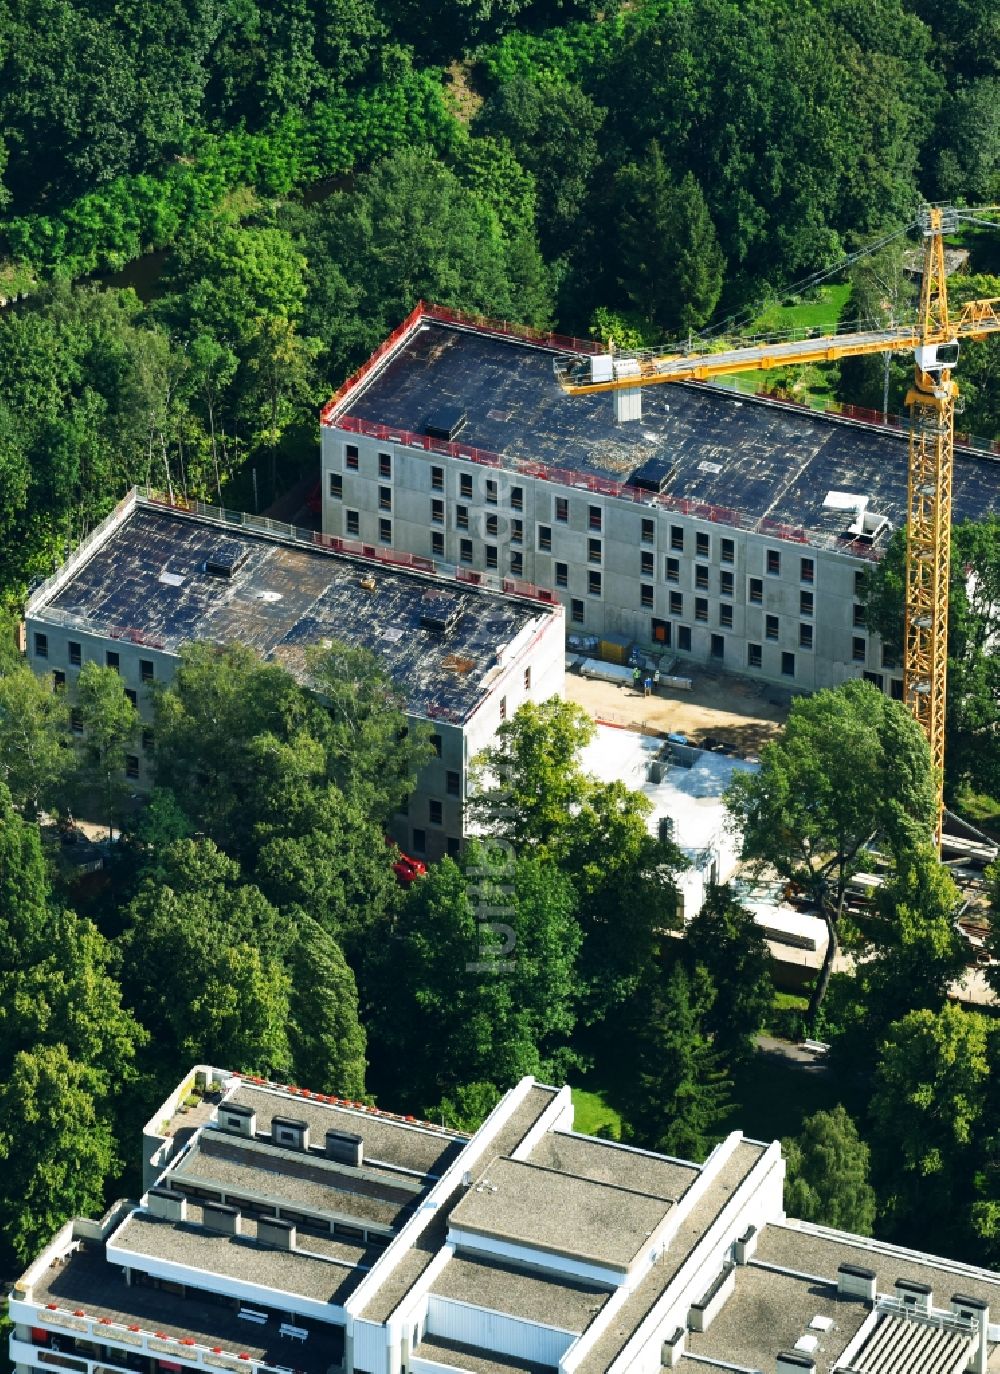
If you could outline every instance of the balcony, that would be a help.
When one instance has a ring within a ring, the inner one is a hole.
[[[245,1374],[258,1369],[283,1374],[325,1374],[340,1367],[343,1356],[343,1328],[309,1321],[282,1311],[269,1311],[265,1323],[240,1319],[238,1299],[192,1292],[183,1295],[136,1283],[126,1284],[119,1269],[98,1256],[79,1251],[54,1264],[34,1284],[30,1305],[15,1298],[11,1304],[12,1320],[50,1334],[50,1343],[24,1347],[32,1352],[30,1363],[68,1369],[74,1374],[102,1374],[97,1366],[109,1366],[115,1359],[114,1347],[124,1347],[118,1368],[149,1370],[149,1358],[165,1369],[199,1368]],[[111,1347],[100,1357],[76,1350],[77,1340]],[[283,1324],[307,1333],[298,1340],[281,1333]]]

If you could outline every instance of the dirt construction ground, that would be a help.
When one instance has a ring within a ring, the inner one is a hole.
[[[692,689],[688,691],[660,688],[658,695],[647,698],[630,687],[582,677],[576,671],[566,671],[566,697],[584,708],[594,718],[616,724],[638,727],[651,734],[682,733],[693,743],[702,743],[707,736],[730,744],[742,756],[753,756],[777,733],[788,714],[787,694],[772,686],[691,669]]]

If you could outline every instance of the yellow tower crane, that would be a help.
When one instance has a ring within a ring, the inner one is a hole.
[[[640,352],[618,355],[602,367],[576,357],[558,362],[555,372],[565,391],[576,396],[663,383],[698,380],[779,366],[835,361],[850,356],[907,352],[915,357],[914,380],[906,399],[910,415],[905,602],[904,699],[929,741],[938,790],[938,839],[943,812],[947,647],[955,404],[959,389],[951,375],[961,340],[978,340],[1000,332],[1000,297],[966,303],[954,317],[949,314],[943,240],[963,220],[975,221],[1000,207],[963,208],[924,205],[917,222],[924,239],[923,275],[917,318],[907,325],[753,343],[712,352],[698,340],[681,353]]]

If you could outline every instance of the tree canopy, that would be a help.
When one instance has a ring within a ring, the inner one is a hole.
[[[784,1198],[785,1209],[790,1215],[808,1221],[867,1236],[872,1234],[876,1212],[876,1197],[869,1180],[869,1149],[859,1135],[855,1124],[843,1107],[838,1105],[831,1111],[820,1111],[807,1118],[799,1136],[782,1142],[787,1165]]]
[[[827,924],[829,939],[823,969],[812,994],[811,1015],[821,1006],[838,944],[838,932],[849,879],[865,867],[865,846],[877,837],[896,855],[929,840],[935,815],[935,794],[927,740],[905,708],[861,680],[794,700],[783,734],[764,748],[759,772],[736,774],[726,801],[741,833],[744,858],[772,864],[783,877],[799,885],[815,902]]]

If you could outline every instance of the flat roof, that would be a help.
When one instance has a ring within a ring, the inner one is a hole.
[[[844,513],[825,510],[822,502],[830,490],[869,496],[869,509],[897,526],[906,522],[908,438],[880,429],[699,384],[656,385],[644,388],[642,421],[616,423],[611,394],[569,397],[553,375],[554,350],[526,341],[425,318],[405,335],[391,356],[345,393],[327,423],[336,426],[343,418],[424,436],[428,419],[447,406],[463,410],[467,419],[455,439],[459,445],[503,456],[507,465],[544,464],[561,481],[595,479],[631,485],[640,477],[664,480],[665,505],[683,502],[714,509],[736,526],[768,521],[763,531],[784,527],[816,545],[838,548],[850,545]],[[956,451],[953,496],[954,519],[977,518],[1000,507],[997,462]]]
[[[391,1270],[366,1304],[361,1315],[367,1320],[382,1322],[387,1319],[429,1266],[446,1241],[449,1216],[460,1194],[455,1194],[450,1203],[435,1213],[415,1244]],[[514,1151],[556,1096],[556,1089],[536,1083],[531,1086],[523,1100],[497,1130],[491,1142],[495,1154],[506,1155]],[[494,1155],[488,1155],[470,1170],[474,1181],[482,1177]]]
[[[195,1296],[190,1290],[183,1296],[145,1285],[126,1283],[120,1268],[107,1262],[103,1257],[78,1249],[53,1264],[33,1283],[33,1299],[43,1305],[51,1302],[70,1311],[82,1309],[91,1317],[137,1326],[182,1340],[191,1339],[210,1348],[220,1346],[235,1354],[244,1353],[271,1366],[285,1367],[289,1356],[289,1342],[279,1335],[283,1315],[273,1315],[265,1325],[239,1319],[234,1308]],[[295,1345],[295,1365],[304,1374],[326,1374],[331,1365],[339,1364],[343,1346],[342,1327],[308,1320],[297,1314],[288,1320],[309,1331],[308,1339]],[[53,1323],[52,1334],[58,1338],[61,1329]]]
[[[952,1296],[958,1293],[981,1299],[995,1308],[1000,1301],[1000,1275],[945,1258],[928,1255],[917,1257],[872,1240],[831,1235],[791,1225],[768,1224],[760,1234],[755,1259],[836,1282],[837,1269],[843,1262],[875,1271],[878,1294],[893,1296],[896,1278],[903,1278],[927,1284],[932,1288],[934,1306],[947,1306]]]
[[[440,1336],[425,1334],[413,1353],[416,1357],[472,1374],[549,1374],[556,1367],[487,1350],[481,1347],[468,1345]]]
[[[431,1294],[577,1333],[584,1331],[610,1297],[610,1291],[593,1285],[531,1271],[488,1258],[456,1253],[431,1286]]]
[[[835,1284],[818,1284],[807,1278],[787,1275],[751,1266],[736,1268],[734,1290],[704,1333],[688,1331],[685,1349],[692,1355],[750,1368],[773,1369],[778,1352],[791,1351],[802,1337],[815,1336],[817,1343],[811,1354],[816,1363],[817,1374],[832,1374],[838,1359],[868,1317],[869,1305],[859,1298],[840,1297]],[[829,1319],[830,1324],[825,1330],[809,1326],[815,1317]]]
[[[565,1174],[536,1164],[506,1159],[494,1159],[450,1214],[453,1227],[531,1247],[625,1270],[672,1207],[672,1202],[623,1187]]]
[[[541,601],[471,586],[445,576],[404,570],[370,559],[282,542],[281,538],[137,499],[77,566],[29,604],[29,617],[71,624],[78,618],[83,629],[134,639],[173,654],[191,640],[249,645],[305,682],[307,650],[337,640],[377,653],[414,714],[465,719],[488,694],[501,656],[517,643],[528,643],[533,628],[555,611]],[[421,624],[427,614],[445,618],[451,628],[442,634]],[[216,576],[205,569],[214,557],[232,566],[231,576]]]
[[[359,1169],[327,1161],[316,1155],[282,1149],[213,1129],[203,1131],[167,1178],[219,1190],[231,1198],[240,1197],[297,1210],[322,1218],[355,1219],[360,1223],[396,1229],[427,1190],[418,1185],[403,1186],[403,1180],[363,1166]]]
[[[201,1224],[201,1209],[188,1203],[188,1222],[176,1222],[135,1211],[118,1229],[107,1243],[115,1249],[162,1261],[321,1302],[341,1305],[382,1253],[382,1248],[307,1235],[298,1236],[295,1251],[280,1250],[256,1244],[257,1221],[244,1213],[242,1217],[242,1234],[237,1237],[210,1231]]]
[[[568,1174],[641,1192],[655,1198],[677,1201],[701,1172],[697,1164],[673,1160],[590,1136],[570,1132],[550,1131],[544,1134],[531,1152],[530,1162]]]
[[[358,1109],[318,1102],[315,1097],[293,1096],[279,1088],[255,1084],[243,1079],[224,1102],[253,1108],[257,1114],[257,1131],[269,1130],[272,1116],[292,1114],[306,1122],[315,1143],[322,1144],[328,1128],[361,1135],[363,1142],[364,1164],[394,1167],[433,1179],[439,1177],[460,1153],[469,1139],[466,1135],[428,1123],[408,1122],[374,1110]]]
[[[744,1139],[739,1142],[711,1180],[705,1192],[682,1221],[660,1261],[653,1265],[615,1314],[614,1318],[577,1365],[577,1374],[604,1374],[625,1347],[668,1288],[698,1243],[759,1161],[767,1148],[762,1144]]]

